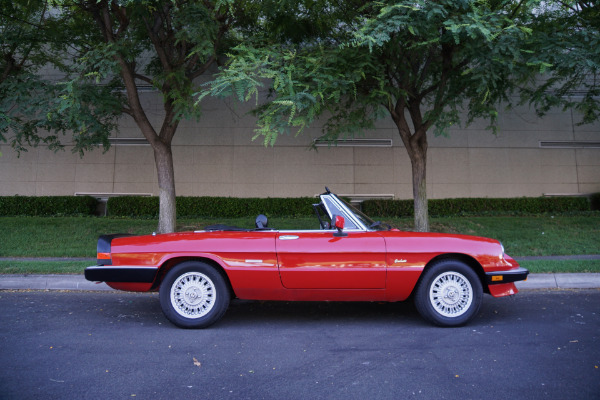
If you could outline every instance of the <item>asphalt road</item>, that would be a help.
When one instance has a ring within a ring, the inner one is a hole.
[[[421,319],[410,303],[392,304],[364,303],[287,303],[234,301],[222,321],[207,330],[182,330],[171,325],[162,315],[157,295],[114,292],[76,292],[0,291],[0,398],[5,399],[260,399],[539,399],[600,399],[600,290],[522,291],[514,298],[494,299],[486,295],[480,314],[466,327],[450,329],[432,327]]]

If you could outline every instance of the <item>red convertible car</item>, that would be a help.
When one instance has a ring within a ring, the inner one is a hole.
[[[303,301],[377,301],[394,302],[413,297],[417,310],[427,320],[439,326],[461,326],[475,316],[482,302],[483,292],[496,297],[517,294],[514,281],[525,280],[529,272],[504,253],[503,247],[496,239],[451,234],[405,232],[374,221],[328,190],[315,205],[315,230],[279,230],[268,227],[266,217],[260,214],[256,220],[256,229],[244,229],[219,225],[210,226],[200,231],[145,236],[107,235],[99,237],[97,249],[97,265],[86,268],[84,277],[91,281],[103,281],[115,289],[134,291],[158,291],[162,309],[166,317],[177,326],[188,328],[203,328],[215,323],[224,315],[232,298],[256,300]]]

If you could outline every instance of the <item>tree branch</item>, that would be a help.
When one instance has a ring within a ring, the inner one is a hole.
[[[432,47],[429,51],[419,75],[419,82],[424,82],[426,76],[429,71],[429,68],[431,64],[433,57],[434,53],[434,49]]]
[[[207,62],[205,62],[203,66],[194,72],[188,75],[191,80],[192,80],[204,74],[216,60],[216,59],[215,55],[211,56]]]
[[[155,83],[154,82],[152,79],[144,75],[139,74],[134,72],[134,76],[136,80],[137,79],[145,82],[151,84]]]
[[[512,20],[516,15],[516,14],[521,7],[522,5],[526,0],[521,0],[515,8],[511,14],[509,19]]]
[[[160,37],[163,30],[161,28],[163,22],[159,12],[154,12],[154,23],[155,24],[151,25],[149,20],[145,17],[143,18],[146,26],[146,30],[149,37],[155,49],[156,53],[165,72],[170,73],[173,69],[168,55],[165,48],[168,42],[163,38]],[[170,7],[166,5],[165,7]]]
[[[5,81],[13,70],[15,69],[16,62],[13,57],[12,53],[8,53],[4,55],[4,60],[5,58],[6,65],[2,74],[0,78],[0,83]]]
[[[119,26],[116,33],[115,37],[121,37],[124,31],[126,31],[129,25],[130,20],[127,16],[127,11],[125,7],[119,7],[117,3],[113,2],[111,5],[113,11],[116,15],[119,21]]]

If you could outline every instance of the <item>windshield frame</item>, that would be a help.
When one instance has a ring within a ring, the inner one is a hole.
[[[378,225],[375,221],[351,204],[340,198],[335,193],[328,193],[321,195],[323,203],[327,205],[327,203],[324,198],[328,197],[329,199],[343,215],[341,215],[350,220],[352,224],[356,226],[360,230],[367,231],[371,230],[372,231],[387,230],[384,226]],[[333,211],[326,206],[330,218],[333,218]]]

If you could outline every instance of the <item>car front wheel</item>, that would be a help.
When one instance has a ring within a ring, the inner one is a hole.
[[[161,285],[159,294],[161,307],[166,317],[174,324],[183,328],[205,328],[217,322],[225,313],[229,305],[230,295],[225,279],[216,269],[209,265],[201,262],[189,261],[177,265],[167,273]]]
[[[481,306],[483,294],[481,281],[475,271],[467,265],[459,261],[453,260],[442,260],[433,265],[425,271],[415,293],[415,305],[422,317],[435,325],[447,327],[460,326],[465,324],[475,316]]]

